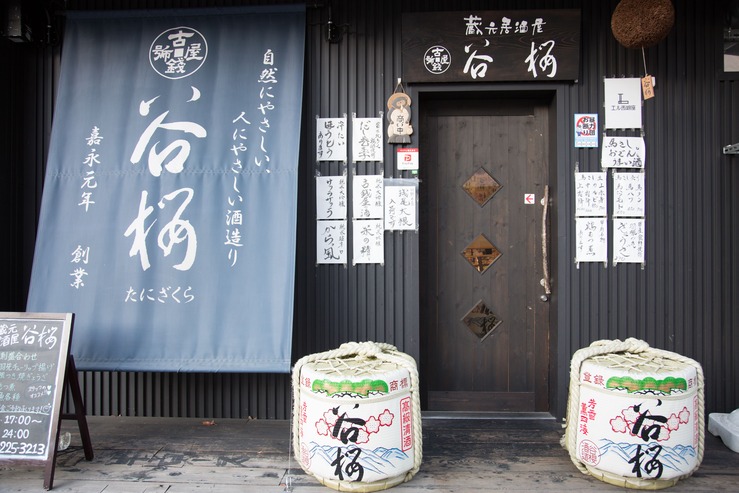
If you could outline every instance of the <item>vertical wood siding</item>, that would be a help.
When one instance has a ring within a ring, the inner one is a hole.
[[[385,265],[315,265],[315,175],[341,175],[345,170],[341,163],[315,163],[315,117],[378,116],[402,72],[400,50],[401,14],[409,12],[457,10],[506,10],[580,7],[582,14],[581,76],[577,83],[554,86],[561,99],[555,125],[564,128],[566,139],[557,143],[558,176],[553,190],[557,261],[553,267],[554,359],[552,414],[564,415],[570,358],[573,352],[599,339],[641,338],[657,347],[697,359],[703,366],[706,378],[706,411],[729,412],[739,406],[739,254],[739,157],[722,155],[722,146],[739,142],[739,82],[720,77],[721,1],[675,2],[676,24],[666,39],[645,51],[647,70],[656,77],[656,97],[644,103],[644,127],[646,146],[646,266],[574,264],[574,222],[573,173],[576,162],[582,171],[600,171],[598,151],[575,148],[571,130],[573,113],[603,112],[603,77],[644,76],[642,52],[621,47],[610,33],[610,18],[618,0],[441,1],[437,0],[325,1],[307,4],[306,53],[299,192],[299,208],[293,358],[333,348],[348,340],[388,341],[418,358],[424,327],[419,327],[418,238],[414,233],[386,233]],[[16,45],[0,39],[0,53],[12,68],[2,76],[2,204],[2,224],[7,233],[3,244],[1,310],[24,310],[59,61],[60,49],[30,45]],[[81,378],[89,413],[158,416],[287,418],[291,412],[289,375],[243,374],[185,374],[84,372]],[[137,0],[68,0],[69,10],[177,8],[284,3],[288,2]],[[385,145],[384,164],[360,163],[349,173],[405,176],[394,169],[394,147]],[[331,5],[332,22],[348,28],[341,41],[332,45],[323,36]]]

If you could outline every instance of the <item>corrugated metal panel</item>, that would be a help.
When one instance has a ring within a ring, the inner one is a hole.
[[[657,78],[656,98],[644,104],[647,194],[646,268],[634,265],[574,265],[574,208],[572,174],[576,162],[582,171],[600,170],[598,151],[573,148],[571,130],[573,113],[602,112],[603,77],[642,76],[645,69],[641,51],[622,48],[610,33],[610,18],[618,0],[501,1],[385,0],[308,4],[306,58],[297,258],[294,358],[336,347],[344,341],[369,339],[390,342],[418,357],[423,330],[418,324],[418,239],[413,233],[387,234],[384,265],[315,266],[315,174],[343,174],[342,164],[314,162],[314,117],[376,116],[401,75],[400,19],[403,12],[564,8],[582,8],[582,75],[577,83],[556,86],[560,111],[555,115],[557,127],[564,128],[565,139],[557,143],[558,172],[555,193],[556,233],[553,306],[557,321],[553,337],[555,364],[552,411],[560,416],[564,413],[571,353],[595,340],[635,337],[647,340],[652,345],[694,358],[703,364],[706,377],[706,410],[727,412],[739,406],[739,309],[734,301],[739,293],[739,246],[736,233],[739,229],[739,158],[721,155],[722,146],[739,142],[739,82],[718,77],[722,13],[717,2],[675,2],[676,25],[666,39],[645,52],[648,71]],[[126,415],[283,418],[289,416],[290,383],[287,375],[85,373],[81,376],[89,413]],[[17,158],[15,183],[21,183],[23,193],[15,198],[12,260],[24,268],[10,272],[12,284],[27,287],[44,157],[49,135],[54,82],[58,69],[58,50],[13,46],[10,98],[22,98],[22,107],[11,110],[19,129],[9,144],[23,148],[3,160]],[[125,1],[90,2],[81,0],[66,2],[69,9],[175,8],[286,2]],[[385,164],[358,164],[355,172],[395,176],[393,148],[385,147]],[[349,27],[342,41],[333,45],[323,38],[330,4],[333,22]],[[17,310],[18,296],[3,296],[9,310]]]
[[[309,204],[314,204],[315,198],[312,179],[315,174],[326,175],[384,174],[385,178],[394,176],[394,157],[391,146],[385,146],[384,163],[351,163],[346,167],[340,163],[313,163],[315,152],[312,137],[315,131],[315,116],[328,117],[375,117],[386,110],[386,100],[393,91],[400,73],[399,41],[400,37],[400,8],[398,3],[370,2],[357,2],[351,5],[336,1],[330,10],[332,22],[347,29],[341,42],[332,44],[324,40],[324,27],[329,19],[329,8],[309,10],[309,46],[307,66],[308,96],[305,125],[308,136],[307,165],[304,170]],[[384,265],[361,264],[355,266],[315,265],[315,232],[309,229],[308,252],[309,278],[315,277],[315,287],[309,287],[307,304],[315,308],[313,340],[309,340],[305,349],[310,353],[331,349],[349,340],[371,340],[392,343],[402,348],[405,344],[403,328],[417,316],[417,297],[414,305],[405,301],[404,295],[417,296],[414,289],[407,289],[408,276],[404,264],[417,248],[414,234],[387,233]]]
[[[55,66],[52,49],[21,43],[13,43],[3,39],[2,58],[9,69],[2,76],[3,97],[2,126],[2,178],[3,188],[2,227],[13,235],[2,246],[4,263],[3,270],[3,286],[0,290],[2,303],[10,308],[24,306],[27,293],[35,239],[37,217],[39,212],[44,168],[51,124]]]
[[[586,264],[574,271],[570,253],[561,258],[560,312],[559,323],[560,390],[566,383],[566,356],[595,340],[634,337],[647,340],[651,345],[692,357],[704,365],[707,409],[729,411],[738,405],[736,390],[736,310],[732,308],[732,293],[736,294],[736,234],[731,231],[736,225],[736,200],[730,192],[738,186],[736,164],[721,154],[722,139],[731,139],[720,122],[737,107],[735,82],[721,82],[718,77],[719,67],[721,11],[716,5],[675,2],[677,23],[667,38],[657,46],[646,49],[646,69],[657,78],[657,97],[644,103],[644,128],[647,151],[646,171],[647,187],[646,269],[633,265],[603,266]],[[644,76],[644,62],[641,51],[622,48],[605,28],[615,2],[583,2],[583,78],[572,90],[571,113],[602,110],[602,77]],[[571,185],[564,197],[560,196],[560,220],[564,227],[563,252],[574,252],[572,218]],[[581,171],[599,171],[598,156],[590,151],[568,150],[570,163],[579,162]]]
[[[723,217],[717,220],[716,227],[723,232],[719,243],[720,257],[717,261],[719,266],[717,270],[724,274],[712,282],[721,297],[717,302],[720,307],[720,340],[721,348],[713,353],[714,363],[711,370],[722,375],[723,386],[716,389],[716,395],[709,403],[716,411],[727,412],[738,407],[739,391],[739,360],[737,356],[739,345],[739,303],[735,303],[739,296],[739,258],[737,254],[739,247],[736,231],[739,231],[739,198],[736,192],[739,185],[739,168],[736,156],[720,160],[722,166],[726,168],[716,180],[721,203],[719,210],[724,211]],[[728,145],[739,143],[739,93],[739,81],[722,82],[717,100],[722,110],[718,114],[720,145]]]
[[[101,372],[80,372],[80,381],[87,413],[93,415],[230,418],[256,417],[270,419],[284,419],[289,416],[290,394],[290,380],[287,374],[177,373]]]
[[[4,165],[0,167],[0,215],[3,227],[14,232],[21,231],[20,202],[22,188],[21,170],[9,164],[19,161],[20,153],[18,147],[20,131],[14,117],[20,113],[20,104],[22,100],[18,95],[19,87],[14,77],[10,77],[7,72],[0,79],[0,93],[7,95],[0,100],[0,159]],[[0,255],[6,259],[19,259],[14,262],[0,262],[0,278],[14,282],[3,282],[0,288],[0,299],[5,306],[20,306],[24,304],[25,292],[17,283],[22,277],[21,249],[18,242],[0,242]],[[0,46],[0,56],[5,62],[7,66],[18,67],[21,53],[8,42],[2,42]]]

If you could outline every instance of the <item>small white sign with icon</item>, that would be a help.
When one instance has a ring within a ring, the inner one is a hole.
[[[418,170],[419,165],[418,152],[418,148],[397,148],[397,170]]]

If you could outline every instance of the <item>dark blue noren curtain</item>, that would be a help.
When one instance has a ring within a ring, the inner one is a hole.
[[[304,7],[284,7],[69,15],[63,49],[63,59],[27,311],[76,313],[75,335],[72,350],[78,367],[85,370],[287,372],[290,366],[296,235],[297,182],[305,25]]]

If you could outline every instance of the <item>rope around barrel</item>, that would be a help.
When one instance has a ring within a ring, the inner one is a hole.
[[[561,445],[568,450],[571,460],[581,472],[598,476],[603,481],[620,486],[641,489],[659,489],[674,485],[679,480],[690,476],[694,471],[670,480],[648,480],[637,478],[617,478],[612,475],[607,476],[604,472],[596,473],[580,461],[577,456],[577,424],[578,408],[580,400],[580,372],[582,363],[593,357],[615,353],[627,353],[652,358],[660,357],[669,360],[677,361],[695,369],[698,381],[697,393],[698,399],[698,415],[696,419],[699,424],[699,440],[697,464],[701,463],[703,458],[705,433],[704,426],[704,379],[702,367],[694,360],[675,353],[650,347],[647,342],[633,338],[629,338],[623,341],[617,340],[602,340],[593,342],[589,347],[581,349],[575,352],[571,360],[568,404],[566,414],[566,431],[561,440]]]
[[[377,491],[409,480],[419,471],[422,460],[422,425],[420,407],[420,391],[418,371],[415,360],[410,356],[397,350],[395,346],[385,343],[369,342],[348,342],[343,344],[337,349],[305,356],[297,361],[293,369],[292,377],[293,397],[292,444],[296,460],[301,464],[300,457],[299,429],[300,425],[299,415],[300,397],[300,370],[305,364],[327,360],[338,360],[354,356],[358,356],[367,359],[373,358],[395,364],[408,371],[411,379],[410,391],[413,421],[414,455],[414,466],[401,479],[394,481],[379,481],[372,483],[333,483],[329,485],[340,491]]]

